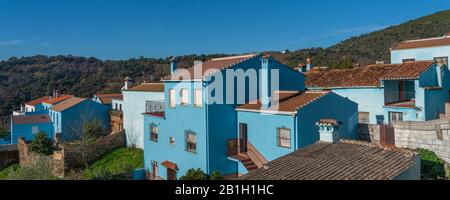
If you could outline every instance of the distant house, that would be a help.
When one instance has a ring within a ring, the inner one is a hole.
[[[123,111],[123,95],[119,95],[121,96],[113,97],[112,100],[112,110],[121,111]]]
[[[446,66],[430,61],[417,61],[398,64],[372,65],[365,67],[341,70],[337,69],[327,70],[312,70],[306,73],[307,78],[306,85],[308,89],[330,90],[359,104],[358,105],[360,123],[373,124],[390,123],[394,121],[425,121],[439,118],[439,114],[444,113],[444,103],[449,100],[450,82],[450,72]]]
[[[164,107],[164,83],[144,83],[133,86],[128,82],[128,78],[125,83],[126,87],[124,87],[122,92],[123,96],[122,104],[123,116],[123,127],[126,133],[128,145],[134,145],[140,148],[144,149],[144,118],[141,113],[157,111],[163,111]],[[114,100],[120,107],[119,100]]]
[[[389,147],[389,148],[374,144],[363,142],[347,140],[340,140],[339,133],[339,123],[335,120],[321,120],[317,124],[320,129],[320,137],[321,141],[295,151],[270,162],[263,167],[253,171],[237,179],[240,180],[420,180],[421,176],[421,163],[420,155],[415,151],[407,149],[395,148]]]
[[[94,120],[98,120],[103,126],[106,130],[108,128],[109,120],[108,107],[99,103],[93,101],[89,99],[73,97],[50,108],[49,114],[53,122],[53,134],[61,133],[63,140],[67,141],[77,139],[81,136],[83,125],[86,123],[92,122]]]
[[[431,60],[443,65],[448,66],[448,59],[450,55],[450,33],[448,33],[441,37],[412,40],[405,41],[395,45],[391,49],[391,63],[401,63],[413,61],[427,61]]]
[[[45,110],[43,106],[43,103],[51,98],[52,97],[46,96],[44,97],[43,97],[36,99],[33,100],[25,103],[25,112],[37,112]]]
[[[43,108],[44,110],[48,110],[54,106],[69,99],[74,97],[73,95],[61,94],[63,95],[56,94],[56,95],[43,102],[42,101]]]
[[[232,152],[229,158],[240,162],[238,174],[245,174],[249,171],[262,166],[266,160],[270,161],[304,147],[314,143],[319,140],[318,129],[316,122],[323,118],[332,118],[337,119],[342,122],[341,127],[342,137],[349,139],[357,139],[358,105],[350,100],[328,91],[276,91],[280,98],[278,103],[269,107],[265,108],[261,105],[261,101],[250,102],[237,108],[238,128],[237,140],[230,140],[228,144],[228,153]],[[259,154],[262,159],[252,158],[254,154]],[[238,144],[237,153],[233,148]],[[234,141],[236,144],[229,144]]]
[[[48,114],[43,114],[39,115],[30,115],[12,116],[11,125],[11,138],[13,144],[17,144],[19,138],[24,137],[26,141],[32,141],[39,132],[46,133],[49,138],[53,138],[53,126],[51,118]]]
[[[112,102],[114,97],[115,98],[121,98],[123,97],[122,94],[95,94],[93,98],[94,101],[109,107],[112,109],[113,105]]]

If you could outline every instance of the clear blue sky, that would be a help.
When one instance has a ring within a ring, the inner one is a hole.
[[[149,1],[137,0],[0,0],[0,59],[5,59],[11,56],[26,56],[38,54],[52,55],[67,54],[83,56],[93,56],[103,59],[123,59],[142,56],[149,57],[164,57],[172,55],[211,53],[240,53],[253,51],[289,49],[294,50],[307,47],[328,46],[346,38],[397,24],[442,10],[450,9],[450,1],[446,0],[282,0],[275,1],[261,0],[157,0]]]

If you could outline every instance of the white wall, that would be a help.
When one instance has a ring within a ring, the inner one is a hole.
[[[144,122],[142,113],[146,112],[145,111],[145,101],[164,101],[164,92],[150,92],[128,91],[123,91],[123,112],[124,128],[126,132],[127,140],[127,144],[130,145],[135,144],[139,149],[144,147],[143,139],[144,141]]]
[[[403,59],[411,59],[413,58],[417,60],[415,61],[428,60],[432,60],[436,57],[450,57],[450,46],[438,46],[436,47],[420,48],[414,49],[396,50],[392,50],[391,53],[391,63],[395,64],[402,63]]]

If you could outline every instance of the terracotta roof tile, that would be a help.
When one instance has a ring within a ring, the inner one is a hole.
[[[194,66],[186,69],[189,73],[191,79],[203,79],[203,77],[209,74],[205,74],[208,70],[208,73],[212,73],[228,68],[232,66],[243,62],[249,59],[253,58],[257,56],[256,54],[251,54],[247,55],[237,56],[213,59],[209,61],[203,63],[201,67],[202,71],[201,74],[194,74],[194,70],[200,67],[201,66]],[[184,70],[177,70],[173,76],[167,76],[162,79],[164,80],[179,80],[179,76],[181,75]],[[183,77],[180,77],[181,80],[183,80]]]
[[[143,83],[132,87],[125,91],[134,91],[151,92],[164,92],[164,83]]]
[[[422,48],[438,46],[443,46],[450,45],[450,37],[448,36],[445,37],[432,38],[417,40],[411,40],[402,42],[393,46],[392,49],[393,50],[400,50],[407,49]]]
[[[329,143],[319,142],[301,149],[270,162],[264,167],[253,171],[239,178],[241,180],[391,180],[397,177],[403,172],[413,166],[418,158],[418,153],[412,150],[397,148],[388,148],[373,144],[356,141],[343,141],[336,143]]]
[[[306,83],[305,83],[308,88],[330,88],[353,87],[380,87],[381,85],[380,77],[390,72],[394,68],[399,65],[395,65],[388,64],[386,65],[370,65],[362,68],[344,69],[319,70],[311,71],[305,73],[306,77]]]
[[[166,167],[167,168],[174,170],[178,170],[178,168],[177,164],[174,163],[166,160],[167,161],[163,161],[161,164],[161,165]]]
[[[279,102],[272,105],[268,108],[262,108],[261,100],[256,100],[240,106],[236,110],[252,110],[260,112],[282,112],[295,113],[299,109],[309,104],[330,93],[329,91],[309,91],[305,92],[293,91],[278,91],[279,97]]]
[[[51,98],[46,101],[42,102],[44,103],[53,105],[56,104],[57,104],[73,97],[75,96],[71,95],[68,95],[64,94],[59,97],[57,98]]]
[[[339,122],[335,119],[322,119],[317,123],[322,124],[328,124],[333,125],[335,126],[340,124],[340,122]]]
[[[121,94],[96,94],[96,95],[100,100],[103,104],[110,104],[112,103],[112,99],[115,98],[121,98],[124,96]]]
[[[61,112],[74,106],[88,99],[84,98],[80,98],[74,97],[52,107],[51,110],[58,112]]]
[[[404,101],[391,103],[387,103],[385,106],[389,107],[393,107],[408,108],[414,108],[415,106],[415,100],[410,100],[408,101]]]
[[[45,115],[30,115],[24,116],[26,115],[14,116],[13,115],[12,120],[14,124],[30,124],[47,123],[51,123],[51,119],[49,115],[47,114],[43,114]]]
[[[381,80],[394,79],[415,79],[419,78],[420,75],[431,67],[433,66],[434,62],[430,61],[418,61],[414,62],[410,62],[404,63],[393,69],[388,73],[387,73],[380,77]]]
[[[50,97],[46,96],[44,97],[43,97],[36,99],[30,101],[25,103],[25,105],[35,106],[36,105],[44,102],[50,99]]]

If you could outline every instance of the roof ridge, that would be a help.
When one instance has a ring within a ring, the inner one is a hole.
[[[208,61],[218,61],[223,60],[234,59],[241,58],[254,57],[258,54],[242,54],[244,55],[234,56],[224,57],[211,59]]]

